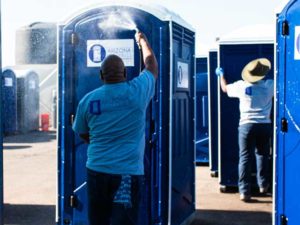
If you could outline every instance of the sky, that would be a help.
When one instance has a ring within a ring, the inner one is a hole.
[[[275,12],[283,4],[289,0],[253,0],[249,1],[239,0],[210,0],[206,1],[200,0],[151,0],[150,2],[161,5],[178,14],[194,28],[196,32],[196,55],[205,55],[208,49],[213,47],[216,37],[220,37],[237,29],[245,26],[259,24],[275,24]],[[15,31],[19,28],[38,21],[45,22],[58,22],[63,21],[75,12],[87,6],[101,2],[101,0],[2,0],[2,48],[3,66],[15,65],[14,55],[15,49]],[[143,0],[143,3],[147,3],[147,0]]]

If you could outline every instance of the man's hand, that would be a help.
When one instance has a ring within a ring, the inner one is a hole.
[[[148,41],[146,37],[142,32],[138,31],[137,33],[136,31],[135,37],[137,44],[139,47],[140,49],[141,47],[141,42],[144,41],[147,43],[148,43]]]
[[[215,74],[218,76],[224,76],[224,72],[222,68],[221,67],[217,67],[215,71]]]

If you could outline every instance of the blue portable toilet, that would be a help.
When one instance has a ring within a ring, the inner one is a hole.
[[[17,82],[15,73],[10,69],[4,69],[2,72],[2,95],[3,117],[3,134],[6,135],[11,135],[16,133],[17,131]]]
[[[18,128],[17,126],[17,131],[21,133],[26,133],[30,131],[35,131],[39,130],[39,78],[37,73],[32,70],[28,70],[26,69],[22,70],[16,69],[12,69],[17,78],[17,122]]]
[[[271,25],[256,25],[242,28],[222,37],[219,42],[219,50],[218,65],[224,69],[227,83],[231,83],[241,79],[241,71],[247,63],[254,59],[263,57],[269,59],[272,64],[272,68],[267,78],[273,78],[274,68],[274,40],[275,28]],[[221,192],[226,191],[226,187],[237,187],[238,181],[238,169],[239,155],[238,136],[239,114],[239,100],[236,98],[230,98],[218,88],[219,103],[218,116],[219,114],[218,125],[218,130],[219,134],[218,138],[219,158],[219,174],[220,190]],[[256,181],[256,166],[254,158],[252,167],[253,185]]]
[[[106,55],[117,53],[123,60],[127,69],[127,78],[131,79],[139,74],[140,68],[140,55],[134,39],[135,27],[144,32],[153,48],[159,64],[159,76],[157,83],[155,96],[150,104],[147,112],[146,127],[145,171],[146,180],[141,209],[141,224],[145,225],[150,224],[180,224],[192,217],[195,210],[195,59],[195,34],[192,28],[177,15],[160,6],[144,5],[140,3],[119,2],[118,4],[113,3],[103,4],[83,10],[59,26],[59,81],[58,102],[59,106],[58,131],[58,207],[57,224],[87,224],[86,191],[86,171],[85,167],[87,146],[72,130],[72,123],[78,103],[85,94],[102,85],[99,79],[99,68]],[[112,16],[116,19],[114,24],[103,26]],[[129,26],[125,27],[124,22]]]
[[[300,102],[300,79],[299,75],[300,67],[300,0],[291,0],[277,17],[277,71],[276,80],[277,86],[276,123],[276,134],[275,141],[276,147],[274,160],[276,164],[275,189],[275,211],[274,215],[275,225],[280,225],[284,224],[293,225],[298,225],[300,220],[299,214],[300,208],[299,200],[300,180],[299,170],[300,172],[300,147],[299,143],[300,137],[300,116],[299,112]]]
[[[208,85],[207,78],[207,57],[200,57],[196,59],[196,163],[208,163],[209,159],[208,140],[209,139],[208,134],[208,92],[207,83]]]
[[[215,70],[218,65],[218,52],[217,47],[209,50],[208,57],[208,108],[209,126],[208,124],[209,132],[209,164],[212,177],[218,177],[218,91],[219,87],[218,80],[217,76],[215,74]]]

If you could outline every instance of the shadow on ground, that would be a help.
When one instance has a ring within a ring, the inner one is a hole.
[[[48,142],[56,139],[56,131],[40,132],[42,131],[33,131],[25,134],[21,134],[9,136],[4,137],[4,141],[3,139],[4,144],[7,143],[37,143]]]
[[[7,225],[51,225],[55,224],[55,206],[53,205],[19,205],[5,204],[4,207],[4,224]]]
[[[270,213],[264,212],[260,212],[238,211],[233,211],[211,210],[197,210],[196,213],[195,218],[191,224],[192,225],[249,225],[260,224],[271,225],[272,223],[272,216]]]
[[[3,148],[5,150],[16,150],[27,149],[33,147],[30,145],[4,145]]]

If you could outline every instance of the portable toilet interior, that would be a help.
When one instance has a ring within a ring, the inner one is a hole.
[[[39,130],[39,78],[36,72],[32,70],[20,70],[14,69],[13,71],[17,78],[17,124],[18,126],[17,131],[21,133],[27,133],[27,132]]]
[[[2,95],[3,117],[3,134],[6,135],[11,135],[16,134],[17,130],[17,82],[15,73],[10,69],[3,69],[2,74]]]
[[[209,133],[209,164],[212,177],[218,177],[218,91],[219,87],[218,80],[217,76],[215,74],[215,70],[218,66],[218,51],[216,47],[209,50],[208,57],[208,119],[209,123],[208,127]]]
[[[136,28],[145,33],[157,58],[159,66],[159,77],[156,83],[156,93],[147,110],[146,127],[145,172],[146,183],[143,192],[143,203],[141,207],[140,224],[180,224],[192,217],[195,210],[195,107],[195,34],[193,28],[178,16],[162,7],[149,4],[145,5],[139,3],[121,2],[110,2],[87,8],[76,14],[59,26],[59,108],[58,147],[59,151],[58,160],[58,224],[87,224],[86,187],[86,171],[85,166],[87,145],[74,134],[71,127],[77,105],[84,95],[102,85],[99,79],[99,68],[105,56],[114,53],[119,55],[124,61],[127,71],[127,79],[130,80],[138,75],[142,66],[139,50],[135,43],[134,37]]]
[[[257,58],[267,58],[271,62],[272,67],[266,78],[266,79],[274,77],[274,41],[275,27],[272,25],[255,25],[253,26],[249,26],[239,29],[221,37],[219,41],[219,48],[218,65],[224,69],[224,73],[228,84],[229,84],[242,79],[241,74],[242,70],[247,63]],[[239,154],[238,137],[239,115],[239,100],[236,98],[230,98],[218,88],[218,107],[218,129],[219,167],[218,171],[219,173],[220,191],[226,191],[226,187],[237,187],[238,181],[238,170]],[[256,185],[256,164],[253,156],[252,171],[253,184]],[[269,160],[272,161],[271,155]]]
[[[299,76],[300,66],[300,0],[291,0],[278,16],[277,21],[277,71],[276,78],[277,94],[276,115],[277,119],[276,126],[276,137],[275,141],[276,149],[274,158],[276,163],[275,190],[275,202],[274,217],[275,225],[287,224],[290,225],[298,225],[300,220],[299,210],[300,211],[299,197],[300,183],[299,175],[300,167],[299,161],[300,157],[300,116],[299,112],[300,102],[300,80]]]
[[[197,57],[196,60],[196,163],[208,163],[209,161],[208,138],[209,140],[208,133],[208,89],[207,84],[208,86],[207,77],[207,57]]]

